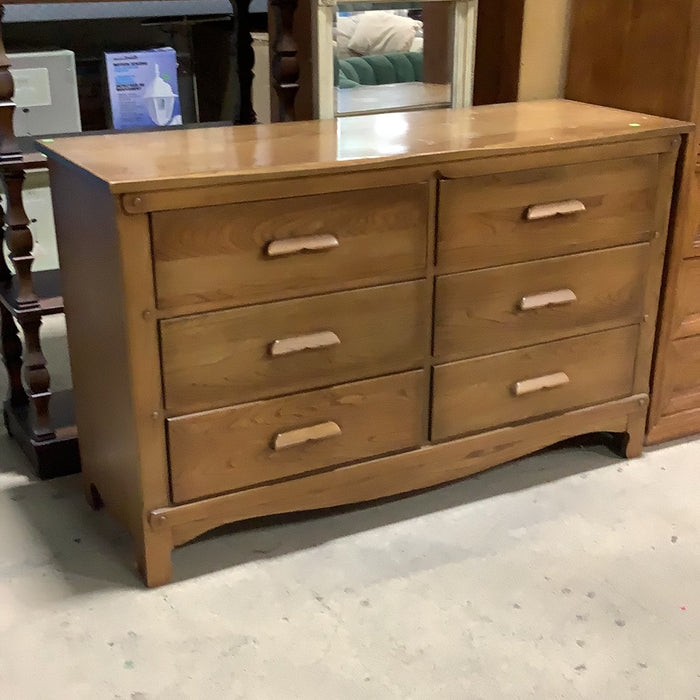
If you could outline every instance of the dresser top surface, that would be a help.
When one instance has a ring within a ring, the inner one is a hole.
[[[338,119],[249,126],[231,126],[63,137],[39,143],[40,149],[50,157],[70,163],[108,183],[114,193],[198,186],[334,172],[339,169],[366,170],[384,167],[454,160],[670,135],[690,131],[690,125],[678,121],[564,100],[550,100],[452,109],[346,117]]]

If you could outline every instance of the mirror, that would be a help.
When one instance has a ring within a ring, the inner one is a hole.
[[[358,4],[341,4],[336,7],[333,30],[334,92],[335,114],[342,115],[370,112],[380,112],[450,106],[452,97],[452,24],[454,15],[453,2],[428,4],[404,3],[402,7],[362,3],[363,9],[357,9]]]
[[[322,118],[361,114],[437,108],[470,104],[476,31],[476,0],[373,0],[369,2],[318,0],[316,26],[317,117]]]

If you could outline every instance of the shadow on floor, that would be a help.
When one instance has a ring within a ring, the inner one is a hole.
[[[177,549],[173,552],[174,581],[183,581],[250,562],[278,557],[319,546],[327,542],[510,493],[523,490],[622,462],[608,447],[613,446],[612,437],[594,435],[567,441],[544,451],[455,482],[416,493],[353,506],[255,519],[220,527]],[[130,537],[104,512],[93,513],[84,500],[79,475],[45,482],[34,482],[8,488],[3,495],[21,512],[16,515],[33,531],[53,565],[62,571],[73,595],[109,588],[140,586],[136,573]]]

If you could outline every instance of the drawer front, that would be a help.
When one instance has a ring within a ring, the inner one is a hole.
[[[178,412],[213,408],[417,368],[422,365],[426,350],[430,299],[424,281],[399,284],[228,310],[161,321],[161,346],[166,408]]]
[[[157,304],[163,309],[208,302],[229,301],[239,304],[294,297],[381,282],[399,281],[424,275],[427,245],[428,187],[424,182],[411,185],[163,212],[153,214],[152,225]]]
[[[353,383],[272,400],[247,404],[168,420],[168,430],[173,501],[181,502],[290,476],[338,464],[417,446],[422,441],[423,397],[423,370]]]
[[[654,155],[624,159],[547,168],[444,181],[440,183],[437,263],[440,271],[447,272],[475,269],[650,240],[654,232],[656,191],[658,176],[658,157]]]
[[[672,414],[684,411],[700,408],[700,336],[684,338],[673,341],[670,345],[666,361],[667,372],[665,381],[668,400],[664,408],[664,414]]]
[[[649,243],[626,247],[439,277],[436,284],[435,356],[443,360],[477,356],[551,340],[639,322],[643,315],[644,291]]]
[[[436,440],[487,429],[621,397],[632,393],[638,326],[623,328],[521,349],[495,355],[438,366],[434,370],[431,439]]]

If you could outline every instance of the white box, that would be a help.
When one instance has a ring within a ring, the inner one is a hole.
[[[8,55],[15,86],[14,100],[17,106],[14,117],[14,129],[17,136],[38,136],[63,133],[73,133],[81,131],[81,126],[74,52],[66,50],[57,50],[27,53],[16,53]]]

